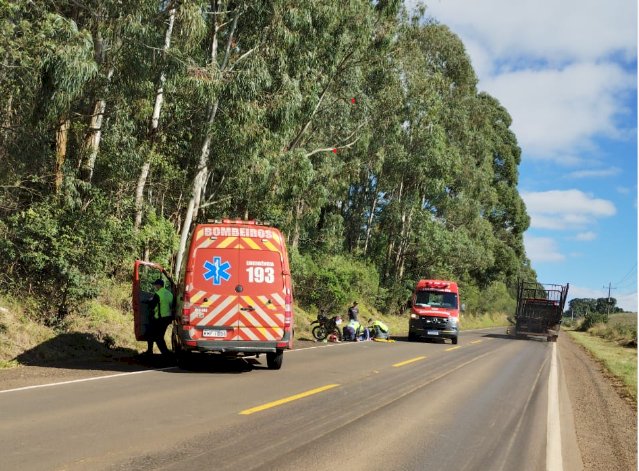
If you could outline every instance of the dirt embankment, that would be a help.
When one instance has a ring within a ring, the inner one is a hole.
[[[571,340],[568,335],[562,335],[558,347],[572,406],[577,439],[583,462],[584,471],[617,470],[624,471],[637,469],[637,408],[631,399],[622,397],[614,384],[614,379],[607,375],[602,366],[592,359],[586,351]]]

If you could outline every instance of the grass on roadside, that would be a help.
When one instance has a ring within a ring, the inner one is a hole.
[[[617,343],[622,346],[629,347],[637,347],[637,314],[633,313],[622,313],[610,315],[607,323],[600,323],[595,325],[587,331],[591,334]]]
[[[620,380],[624,387],[624,389],[636,402],[637,398],[637,348],[623,347],[616,343],[587,333],[573,331],[569,331],[569,335],[578,343],[586,348],[596,359],[600,361],[613,376]]]
[[[463,315],[461,322],[461,330],[468,330],[495,327],[508,326],[509,324],[506,313],[488,313],[487,314],[477,315]]]

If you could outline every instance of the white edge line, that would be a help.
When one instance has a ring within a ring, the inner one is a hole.
[[[84,378],[60,382],[36,385],[4,390],[0,390],[0,394],[5,393],[29,390],[62,385],[85,382],[104,379],[126,376],[147,373],[155,371],[163,371],[178,368],[174,366],[172,367],[167,367],[155,369],[135,371],[95,377]]]
[[[548,385],[548,401],[547,424],[546,467],[547,471],[563,471],[560,419],[558,391],[558,380],[556,343],[552,343],[551,361]]]

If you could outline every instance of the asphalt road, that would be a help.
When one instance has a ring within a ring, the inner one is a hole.
[[[28,389],[0,391],[0,470],[44,470],[107,469],[228,470],[360,470],[510,470],[579,469],[579,459],[567,396],[553,343],[507,338],[501,330],[464,332],[458,345],[417,342],[329,344],[285,353],[282,371],[267,371],[264,358],[254,363],[243,361],[200,361],[191,372],[173,368]]]

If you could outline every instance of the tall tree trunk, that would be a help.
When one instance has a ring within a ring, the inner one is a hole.
[[[56,131],[55,150],[54,182],[55,186],[55,193],[59,194],[63,183],[64,175],[64,166],[67,154],[68,132],[70,125],[70,120],[65,116],[60,117]]]
[[[6,157],[8,154],[6,143],[8,139],[9,133],[12,123],[13,108],[12,107],[13,99],[13,95],[9,95],[7,99],[7,103],[3,114],[3,118],[1,123],[2,129],[0,129],[0,158]]]
[[[198,211],[203,189],[208,175],[208,165],[207,165],[212,139],[210,132],[207,132],[200,151],[200,155],[198,163],[198,170],[192,182],[191,194],[182,226],[179,246],[176,258],[176,265],[174,269],[174,274],[177,279],[179,277],[180,269],[192,223],[195,215]],[[210,110],[207,122],[207,129],[210,129],[215,120],[219,103],[217,100]]]
[[[295,205],[294,222],[294,226],[291,238],[290,244],[292,248],[297,248],[299,244],[300,232],[300,221],[303,211],[304,207],[304,203],[301,197]]]
[[[100,146],[103,120],[106,107],[106,102],[104,98],[99,98],[95,103],[88,131],[84,145],[85,154],[88,155],[82,166],[82,175],[84,180],[88,182],[92,180],[95,165]],[[107,83],[111,80],[114,70],[112,67],[107,74]],[[106,93],[107,89],[103,91]]]
[[[191,194],[182,226],[179,246],[176,257],[176,263],[174,269],[174,275],[178,279],[186,248],[186,244],[194,217],[197,213],[208,175],[208,162],[212,140],[212,136],[211,132],[217,113],[219,105],[219,98],[216,98],[212,104],[208,107],[208,116],[206,121],[205,134],[204,140],[201,147],[197,170],[191,186]],[[227,67],[230,51],[238,21],[240,10],[236,8],[233,14],[233,18],[227,41],[223,60],[220,68],[220,72],[224,72]],[[218,56],[218,33],[220,29],[216,13],[214,20],[213,27],[213,35],[211,49],[211,64],[217,64]]]
[[[137,231],[141,225],[143,213],[144,191],[151,165],[150,158],[156,142],[160,116],[163,102],[164,84],[166,80],[164,69],[159,76],[156,91],[154,105],[147,139],[151,141],[150,151],[142,166],[136,187],[135,198],[135,209],[134,230]],[[176,8],[171,8],[169,11],[168,25],[165,34],[163,49],[164,56],[170,47],[176,12]]]
[[[372,224],[376,207],[378,201],[378,197],[377,192],[374,196],[370,211],[367,221],[366,236],[363,250],[363,254],[366,255],[370,239],[372,228]]]

